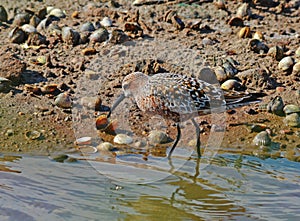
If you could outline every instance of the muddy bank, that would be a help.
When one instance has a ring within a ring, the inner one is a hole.
[[[285,116],[268,113],[265,105],[277,96],[281,96],[285,104],[300,105],[299,94],[299,72],[293,71],[294,64],[299,61],[299,1],[291,1],[287,3],[279,1],[249,1],[243,10],[243,1],[227,1],[224,7],[211,1],[195,1],[195,3],[167,1],[160,4],[150,1],[129,2],[125,1],[109,1],[72,3],[68,2],[49,1],[45,3],[30,1],[26,3],[14,3],[7,1],[2,3],[7,13],[7,21],[2,21],[0,26],[1,68],[1,76],[10,80],[9,85],[4,87],[0,94],[0,114],[1,152],[16,152],[42,154],[71,151],[74,147],[74,140],[80,136],[98,136],[95,130],[76,129],[73,124],[72,107],[57,104],[56,100],[59,95],[65,93],[75,102],[79,102],[83,95],[100,98],[97,110],[85,106],[82,110],[88,109],[86,116],[79,117],[96,120],[96,116],[106,112],[121,91],[121,83],[124,76],[133,71],[142,71],[149,75],[168,71],[201,77],[201,70],[207,66],[213,71],[219,67],[226,71],[226,62],[229,58],[237,62],[234,66],[234,74],[227,70],[225,78],[221,80],[220,85],[228,78],[237,80],[241,86],[238,90],[266,93],[261,102],[226,113],[226,129],[222,146],[225,151],[276,157],[286,157],[292,160],[299,160],[299,128],[284,124]],[[149,117],[139,111],[136,106],[131,106],[129,118],[132,132],[146,137],[153,128],[148,123]],[[275,145],[266,151],[252,144],[253,137],[260,131],[253,131],[253,125],[270,130],[270,137]],[[23,24],[32,22],[34,15],[37,26],[43,19],[51,18],[37,31],[40,35],[25,33],[22,39],[18,35]],[[210,128],[210,117],[202,117],[197,120],[202,126],[203,144],[209,136]],[[280,60],[289,55],[292,59],[292,65],[286,69],[278,67]],[[80,86],[87,78],[92,84],[88,93],[79,93]],[[170,122],[166,131],[172,139],[176,133],[174,125]],[[268,53],[269,49],[276,46],[283,52]],[[49,6],[60,9],[50,16],[51,10],[45,10]],[[130,48],[129,57],[123,56],[121,51]],[[112,138],[102,134],[103,140],[112,141]],[[26,13],[23,19],[16,15]],[[14,40],[9,33],[18,39]],[[73,29],[62,29],[66,27]]]

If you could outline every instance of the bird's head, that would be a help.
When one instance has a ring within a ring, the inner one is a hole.
[[[124,92],[125,97],[133,96],[138,93],[141,92],[142,88],[146,85],[149,77],[141,72],[133,72],[125,77],[123,80],[122,84],[122,88]]]

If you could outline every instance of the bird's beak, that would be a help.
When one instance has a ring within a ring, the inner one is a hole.
[[[122,101],[125,97],[125,95],[123,92],[117,99],[112,106],[107,116],[107,118],[109,118],[112,112]]]

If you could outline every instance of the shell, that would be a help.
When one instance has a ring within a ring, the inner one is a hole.
[[[8,15],[6,10],[1,4],[0,7],[0,22],[7,22],[8,18]]]
[[[242,38],[246,38],[251,37],[251,31],[250,27],[246,27],[248,26],[241,28],[239,32],[238,33],[238,37]]]
[[[114,143],[121,144],[131,144],[133,142],[133,138],[132,138],[129,136],[125,134],[117,134],[114,138]]]
[[[227,80],[227,75],[222,67],[219,66],[214,69],[214,70],[216,77],[219,82],[223,82],[223,81]]]
[[[294,113],[299,113],[300,111],[300,107],[296,105],[290,104],[289,105],[285,105],[285,108],[284,106],[283,110],[286,115]]]
[[[158,144],[163,144],[168,142],[168,137],[166,133],[162,131],[156,130],[152,130],[154,131],[151,131],[148,137],[149,143],[153,145]]]
[[[16,43],[19,44],[24,43],[26,39],[26,35],[24,31],[18,27],[14,28],[9,34],[9,38],[12,43]]]
[[[257,39],[252,39],[248,42],[248,46],[250,49],[251,50],[257,53],[262,53],[260,52],[267,53],[268,49],[269,50],[268,46],[261,41]]]
[[[275,114],[280,116],[283,115],[284,102],[283,101],[281,97],[279,96],[277,96],[269,102],[267,106],[267,111]]]
[[[54,8],[47,13],[50,15],[51,15],[55,16],[59,18],[65,18],[66,16],[65,12],[63,10],[56,8]],[[48,8],[47,9],[48,11]]]
[[[5,92],[11,87],[9,86],[11,81],[10,80],[6,78],[0,77],[0,92]]]
[[[75,144],[76,145],[86,145],[91,144],[92,140],[92,137],[83,137],[76,139]]]
[[[280,46],[274,46],[270,48],[267,54],[272,57],[276,59],[278,61],[280,61],[284,56],[284,51],[282,47]]]
[[[41,135],[41,133],[35,130],[31,131],[29,131],[25,132],[25,135],[26,139],[33,140],[39,139]]]
[[[68,27],[64,27],[63,29],[62,27],[62,40],[66,43],[74,46],[78,44],[79,42],[80,37],[79,33],[72,29],[73,28]]]
[[[41,21],[41,20],[38,16],[34,15],[30,18],[29,24],[33,26],[33,27],[37,27],[38,25]]]
[[[101,130],[105,129],[108,125],[109,124],[109,120],[106,115],[100,115],[96,120],[96,126],[97,130]]]
[[[243,27],[244,25],[243,19],[239,17],[232,17],[228,22],[229,25],[232,26],[236,26]]]
[[[95,31],[95,28],[92,22],[85,22],[87,23],[82,24],[80,28],[80,31],[83,32],[91,32]]]
[[[114,144],[112,144],[108,142],[104,142],[100,144],[97,146],[97,149],[100,151],[111,151],[115,149],[113,145]]]
[[[293,74],[298,75],[299,77],[300,73],[300,61],[298,61],[293,67]]]
[[[90,41],[93,42],[100,42],[100,43],[105,41],[108,40],[109,36],[109,35],[108,31],[105,28],[101,28],[97,30],[90,35]]]
[[[111,34],[110,42],[114,44],[119,44],[123,43],[129,39],[129,38],[122,30],[118,29],[114,29]]]
[[[72,104],[72,102],[70,96],[66,93],[62,93],[58,95],[54,102],[55,105],[59,107],[67,109],[67,108],[71,108]]]
[[[253,39],[256,39],[261,41],[265,39],[263,34],[261,33],[263,32],[257,31],[253,34]]]
[[[27,24],[23,24],[21,28],[24,32],[29,34],[30,33],[36,33],[37,31],[37,30],[34,26]]]
[[[28,13],[21,13],[17,14],[14,18],[13,25],[16,26],[21,26],[25,24],[28,24],[30,20],[30,16],[31,17]]]
[[[83,97],[80,99],[80,103],[81,105],[91,109],[98,110],[100,109],[102,101],[100,97],[96,96],[94,97]],[[102,115],[100,116],[104,116],[106,115]]]
[[[285,117],[284,122],[287,125],[293,127],[300,127],[300,117],[299,113],[292,113],[290,114],[289,114]]]
[[[237,62],[232,59],[228,58],[230,59],[228,59],[224,62],[222,66],[223,66],[225,72],[229,78],[234,77],[238,72],[238,71],[235,66],[237,64],[239,64]]]
[[[271,145],[272,142],[270,137],[267,131],[263,131],[259,133],[254,137],[253,142],[253,144],[257,146],[267,146]]]
[[[295,52],[295,55],[300,56],[300,47],[298,47]]]
[[[37,46],[45,44],[46,46],[47,42],[46,37],[39,33],[30,33],[28,36],[27,43],[28,45],[32,45]]]
[[[112,20],[108,17],[104,17],[100,22],[100,24],[104,27],[111,27],[112,25]]]
[[[56,84],[48,84],[50,85],[46,85],[41,88],[41,90],[44,94],[48,94],[52,93],[57,90],[58,85]]]
[[[40,22],[36,28],[38,32],[41,32],[47,29],[53,21],[57,20],[58,19],[53,16],[48,16],[48,17],[44,19]]]
[[[246,17],[250,17],[252,13],[250,7],[248,3],[243,3],[237,10],[236,16],[242,18]]]
[[[287,56],[280,60],[279,65],[278,63],[278,68],[283,71],[288,71],[293,66],[294,62],[292,58],[293,57]]]
[[[222,89],[226,90],[239,89],[241,86],[240,82],[237,82],[239,81],[232,79],[228,79],[230,80],[226,80],[221,86]]]
[[[85,146],[79,146],[78,149],[82,154],[92,154],[97,152],[98,151],[96,147],[87,145],[83,145]]]

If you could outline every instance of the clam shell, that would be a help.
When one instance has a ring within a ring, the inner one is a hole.
[[[25,132],[25,135],[26,139],[32,140],[36,140],[36,139],[40,138],[41,134],[39,131],[33,130],[34,131],[29,131]]]
[[[293,67],[293,73],[297,75],[299,75],[300,73],[300,61],[298,61]]]
[[[14,18],[13,25],[16,26],[21,26],[25,24],[28,24],[30,20],[30,16],[31,17],[28,13],[21,13],[17,14]]]
[[[288,56],[280,60],[279,65],[278,63],[278,68],[283,71],[287,71],[288,70],[293,66],[294,62],[292,57]]]
[[[267,54],[272,57],[276,59],[278,61],[280,61],[284,56],[284,51],[282,47],[280,46],[274,46],[270,48]]]
[[[112,20],[108,17],[104,17],[100,22],[100,24],[104,27],[111,27],[112,25]]]
[[[41,19],[35,15],[33,15],[30,19],[29,24],[33,26],[33,27],[37,27],[38,25],[41,21]]]
[[[33,26],[29,24],[25,24],[23,25],[22,25],[21,29],[26,33],[36,33],[37,31],[37,29]]]
[[[287,125],[293,127],[300,127],[300,118],[299,113],[292,113],[290,114],[289,114],[285,117],[284,122]]]
[[[253,39],[255,39],[260,40],[260,41],[265,39],[263,34],[261,33],[263,32],[257,31],[253,34]]]
[[[55,16],[59,18],[65,18],[66,16],[65,12],[62,10],[58,8],[54,8],[47,13],[50,15],[51,15]],[[48,8],[47,9],[48,11]]]
[[[66,93],[62,93],[58,95],[54,102],[55,105],[62,108],[71,108],[72,104],[72,102],[70,96]]]
[[[248,43],[248,45],[250,49],[251,50],[257,53],[262,53],[260,52],[267,53],[268,49],[269,50],[268,46],[261,41],[257,39],[251,39]]]
[[[236,16],[241,18],[249,16],[251,16],[252,13],[251,12],[250,7],[248,3],[243,3],[237,10]]]
[[[24,31],[18,27],[14,28],[9,34],[9,38],[12,43],[16,43],[19,44],[24,43],[26,39],[26,35]]]
[[[0,22],[7,22],[8,18],[8,15],[6,10],[1,4],[0,7]]]
[[[105,129],[108,125],[109,124],[109,120],[106,115],[100,115],[96,120],[96,126],[97,130],[101,130]]]
[[[284,102],[283,101],[281,97],[279,96],[277,96],[269,102],[267,106],[267,111],[273,113],[277,115],[283,115]]]
[[[79,146],[78,148],[79,152],[80,150],[82,154],[92,154],[97,152],[98,151],[96,147],[87,145],[83,145],[85,146]]]
[[[90,35],[90,41],[93,42],[100,42],[100,43],[105,41],[108,40],[109,36],[109,35],[108,31],[105,28],[101,28],[97,30]]]
[[[284,109],[283,107],[283,111],[284,111],[286,115],[293,113],[299,113],[300,111],[300,107],[296,105],[290,104],[289,105],[285,105]]]
[[[251,31],[250,27],[243,27],[243,29],[242,27],[238,33],[238,36],[241,38],[247,38],[251,36]]]
[[[227,79],[227,75],[222,67],[216,67],[214,70],[216,77],[219,82],[222,82],[226,80]]]
[[[152,130],[154,131],[151,131],[148,137],[149,143],[153,145],[158,144],[163,144],[167,142],[168,142],[168,137],[166,133],[162,131],[156,130]]]
[[[86,145],[91,144],[92,138],[93,137],[83,137],[76,139],[75,144],[76,145]]]
[[[104,142],[100,144],[97,146],[97,149],[100,151],[112,151],[114,148],[113,144],[112,144],[108,142]]]
[[[85,22],[87,23],[82,24],[80,28],[80,31],[83,32],[91,32],[95,31],[95,28],[92,22]]]
[[[78,44],[79,42],[80,37],[79,33],[72,29],[73,28],[68,27],[64,27],[63,29],[62,27],[62,38],[64,42],[68,44],[73,45],[73,46]]]
[[[228,79],[230,80],[226,80],[221,86],[222,89],[227,90],[237,89],[241,87],[240,81],[239,83],[238,81],[233,79]]]
[[[257,146],[267,146],[271,145],[271,139],[269,135],[266,131],[263,131],[259,133],[254,137],[253,142],[253,144]]]
[[[114,138],[114,143],[121,144],[131,144],[133,142],[133,138],[125,134],[117,134]]]

